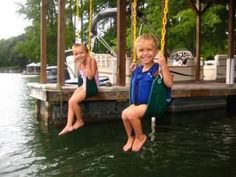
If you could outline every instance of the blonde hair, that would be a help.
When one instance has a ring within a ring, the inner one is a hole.
[[[145,40],[152,41],[155,48],[158,50],[159,46],[159,43],[155,36],[154,36],[150,34],[147,33],[143,34],[137,37],[135,41],[135,44],[134,45],[136,50],[137,45],[140,41]]]
[[[72,46],[72,50],[73,52],[73,48],[79,47],[83,47],[86,52],[88,53],[89,52],[88,49],[85,44],[81,43],[74,43]]]

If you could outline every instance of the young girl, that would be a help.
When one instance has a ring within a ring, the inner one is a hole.
[[[153,74],[158,71],[160,65],[164,83],[169,89],[173,85],[173,80],[170,72],[167,65],[166,60],[162,55],[158,55],[156,63],[155,64],[154,59],[157,54],[158,50],[157,51],[158,46],[155,37],[149,34],[143,34],[136,39],[135,44],[135,48],[137,57],[141,62],[142,65],[135,68],[133,71],[131,79],[131,92],[130,99],[131,105],[126,108],[122,113],[122,118],[128,139],[126,144],[122,147],[125,152],[131,149],[136,152],[140,150],[146,141],[147,137],[142,130],[141,119],[144,115],[147,108],[147,104],[151,88],[152,82],[154,78]],[[132,132],[134,131],[134,137]]]
[[[72,49],[74,60],[81,76],[83,81],[83,84],[76,89],[70,99],[69,98],[68,107],[67,123],[64,129],[57,135],[62,135],[77,129],[83,126],[84,122],[82,118],[81,108],[79,104],[80,103],[86,98],[86,84],[87,80],[90,80],[95,79],[97,88],[99,87],[98,74],[96,60],[90,57],[87,49],[85,45],[81,44],[73,44]],[[74,116],[77,120],[74,124]]]

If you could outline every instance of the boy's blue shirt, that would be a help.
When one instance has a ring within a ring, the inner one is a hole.
[[[157,71],[159,68],[159,64],[155,63],[154,63],[150,69],[148,71],[142,72],[143,66],[143,65],[137,67],[132,74],[131,79],[130,98],[130,103],[133,104],[137,105],[142,104],[147,104],[148,102],[151,89],[152,83],[155,78],[154,75]],[[171,89],[167,88],[166,99],[168,103],[171,99]]]

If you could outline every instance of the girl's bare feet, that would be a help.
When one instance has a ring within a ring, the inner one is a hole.
[[[144,144],[147,138],[147,137],[148,136],[144,135],[139,138],[135,138],[132,148],[132,151],[136,152],[140,151]]]
[[[126,152],[131,149],[134,142],[134,137],[129,137],[126,144],[123,146],[123,151]]]
[[[69,132],[73,131],[73,127],[71,126],[67,126],[57,135],[61,136],[59,135],[63,135]]]
[[[78,122],[77,120],[73,126],[73,129],[77,129],[83,126],[84,124],[83,120],[79,120]]]

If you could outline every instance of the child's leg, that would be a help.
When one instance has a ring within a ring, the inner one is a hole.
[[[133,143],[134,141],[134,137],[132,136],[132,132],[133,128],[132,128],[131,124],[128,119],[127,112],[129,112],[129,109],[134,105],[132,105],[128,107],[124,110],[123,110],[122,114],[122,118],[123,122],[126,132],[128,139],[126,143],[123,147],[123,149],[125,152],[132,148]]]
[[[140,106],[135,106],[131,109],[130,109],[128,113],[128,117],[133,128],[135,133],[135,139],[132,147],[132,151],[139,151],[142,147],[145,142],[147,137],[143,134],[141,120],[140,120],[143,116],[146,110],[147,105],[138,105]]]
[[[72,127],[74,118],[75,115],[74,112],[70,103],[70,100],[74,98],[73,97],[76,95],[74,93],[76,92],[76,90],[73,94],[70,99],[68,103],[68,110],[67,119],[67,123],[63,130],[57,135],[62,135],[67,133],[73,130],[73,125]]]
[[[85,90],[81,87],[79,87],[76,92],[75,95],[71,101],[70,99],[70,104],[77,119],[74,125],[73,126],[74,129],[78,129],[80,127],[84,125],[84,123],[82,119],[81,107],[80,107],[79,103],[83,101],[85,99],[86,95],[86,94]]]

